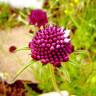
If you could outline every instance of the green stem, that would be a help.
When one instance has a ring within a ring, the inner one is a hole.
[[[29,48],[28,47],[22,47],[24,48],[19,48],[15,50],[17,51],[25,50],[29,50]]]
[[[26,69],[30,66],[32,65],[32,61],[30,61],[29,64],[24,65],[16,74],[12,81],[13,83],[15,79]]]
[[[29,23],[24,19],[20,16],[19,15],[17,20],[20,22],[21,22],[26,25],[29,25]]]
[[[76,65],[78,64],[74,61],[73,60],[69,60],[69,63],[75,67],[78,68],[80,68],[80,65]]]
[[[27,15],[20,11],[19,14],[25,18],[27,17]]]
[[[70,84],[71,82],[70,76],[66,68],[65,64],[62,64],[63,69],[64,69],[63,73],[66,79]]]
[[[77,28],[81,27],[79,25],[74,18],[70,15],[69,16],[71,20]]]
[[[60,92],[60,88],[59,90],[57,83],[56,82],[54,71],[54,66],[50,64],[49,63],[49,68],[51,76],[52,83],[55,90],[59,93],[60,93],[61,96],[62,96],[64,95]]]
[[[36,81],[39,83],[39,82],[42,82],[41,79],[38,78],[38,69],[39,67],[38,67],[40,65],[40,62],[37,61],[35,61],[35,63],[31,65],[30,69],[31,69],[32,73]],[[38,65],[36,65],[35,63],[38,63]],[[35,64],[35,66],[34,65]],[[36,66],[37,66],[37,67]],[[38,68],[37,68],[38,67]],[[40,69],[39,70],[40,70]]]
[[[51,5],[50,8],[51,9],[54,7],[59,0],[57,0],[54,2],[55,3]]]
[[[86,50],[76,50],[72,53],[86,53],[88,51]]]

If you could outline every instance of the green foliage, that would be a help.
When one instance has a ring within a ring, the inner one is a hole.
[[[17,20],[19,19],[17,19],[20,14],[19,13],[19,12],[26,13],[27,11],[28,10],[24,10],[13,8],[9,5],[4,3],[0,3],[0,29],[4,29],[3,30],[11,28],[22,25],[22,23]]]

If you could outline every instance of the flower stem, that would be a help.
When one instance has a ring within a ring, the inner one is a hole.
[[[60,88],[59,90],[57,83],[56,82],[54,71],[54,66],[50,64],[49,63],[49,68],[51,76],[52,83],[55,90],[59,93],[60,93],[61,96],[62,96],[64,95],[60,92]]]
[[[25,50],[29,50],[29,48],[28,47],[22,47],[24,48],[19,48],[15,50],[17,51]]]
[[[22,67],[21,68],[16,74],[14,78],[12,80],[13,83],[15,79],[24,71],[30,66],[32,65],[32,61],[30,61],[29,64],[27,64]]]
[[[24,19],[20,16],[19,15],[17,19],[20,23],[21,22],[26,25],[29,25],[29,23]]]

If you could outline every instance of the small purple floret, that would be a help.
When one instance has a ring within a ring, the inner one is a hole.
[[[48,25],[50,26],[47,26],[47,28],[40,30],[39,30],[33,38],[31,42],[29,43],[29,47],[31,50],[31,54],[33,59],[40,60],[43,64],[47,64],[50,63],[54,65],[55,66],[60,66],[61,64],[61,62],[65,62],[69,60],[69,56],[74,50],[74,48],[70,41],[66,42],[65,41],[64,42],[65,38],[67,39],[71,39],[69,37],[64,37],[64,34],[68,34],[67,35],[69,34],[65,32],[69,32],[64,30],[66,29],[63,29],[57,26],[52,25]]]

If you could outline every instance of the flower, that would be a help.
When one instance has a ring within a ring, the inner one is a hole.
[[[31,55],[33,59],[39,60],[44,64],[50,63],[54,65],[55,66],[60,66],[61,64],[61,62],[65,62],[69,60],[69,54],[71,54],[74,50],[74,48],[70,41],[69,35],[70,31],[71,30],[65,30],[65,29],[61,27],[61,28],[57,26],[51,25],[50,25],[44,29],[38,31],[33,38],[31,42],[29,42],[29,47],[31,50]]]
[[[16,50],[16,46],[13,45],[9,47],[9,52],[14,53]]]
[[[47,12],[43,12],[45,11],[38,9],[34,9],[36,10],[32,10],[29,16],[29,24],[35,25],[39,27],[44,26],[47,22],[48,24],[48,19],[46,13]]]

